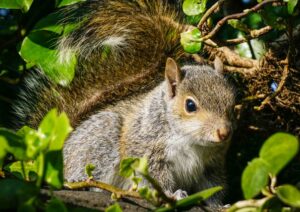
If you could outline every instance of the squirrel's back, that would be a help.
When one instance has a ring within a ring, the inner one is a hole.
[[[184,30],[185,26],[175,6],[165,1],[153,0],[126,1],[122,0],[105,0],[103,1],[89,1],[79,5],[68,11],[68,14],[80,14],[78,20],[82,21],[79,27],[61,39],[58,45],[61,63],[68,63],[73,55],[76,54],[77,62],[75,76],[70,85],[64,86],[52,83],[41,71],[31,71],[25,78],[17,101],[13,108],[17,117],[13,123],[17,128],[25,124],[35,127],[49,109],[56,107],[61,111],[65,111],[71,119],[71,124],[75,126],[95,109],[101,107],[102,104],[124,97],[142,90],[151,88],[163,79],[162,74],[165,61],[167,57],[179,58],[184,54],[180,45],[180,33]]]

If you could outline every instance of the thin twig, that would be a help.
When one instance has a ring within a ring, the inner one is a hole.
[[[102,182],[92,180],[88,180],[86,181],[69,183],[65,183],[64,186],[70,189],[75,189],[92,187],[99,188],[108,191],[117,195],[117,197],[121,197],[119,198],[126,196],[126,197],[141,198],[141,197],[138,192],[124,190]]]
[[[223,41],[222,40],[222,44],[227,45],[235,45],[249,41],[249,40],[257,38],[271,31],[272,29],[272,27],[270,26],[266,26],[260,29],[251,30],[250,33],[241,38],[230,39]]]
[[[270,103],[270,101],[278,95],[282,91],[287,79],[289,73],[291,57],[293,53],[293,27],[291,23],[288,26],[288,31],[289,47],[287,55],[285,61],[283,62],[284,66],[283,72],[278,86],[275,92],[268,96],[264,99],[260,106],[255,107],[253,108],[259,111],[263,109],[266,105]]]
[[[242,102],[252,101],[265,98],[266,95],[264,94],[257,94],[259,95],[249,96],[242,99]]]
[[[277,180],[276,176],[270,176],[271,182],[269,187],[271,192],[274,194],[276,193],[275,188],[277,181]]]
[[[225,1],[226,0],[220,0],[218,1],[212,6],[208,9],[202,17],[200,21],[197,26],[200,30],[203,24],[204,24],[211,14],[215,12]]]
[[[249,9],[244,10],[243,12],[230,15],[224,17],[224,18],[217,22],[216,26],[214,27],[212,31],[203,37],[202,36],[202,40],[206,40],[212,38],[220,29],[228,20],[233,19],[239,19],[248,15],[249,13],[257,11],[263,7],[264,5],[272,3],[279,2],[278,0],[265,0],[260,3]]]
[[[270,103],[271,100],[279,94],[282,90],[288,76],[289,70],[289,65],[285,65],[284,68],[282,76],[280,82],[276,91],[270,95],[266,97],[263,101],[260,106],[256,107],[253,108],[259,111],[263,109],[266,105]]]

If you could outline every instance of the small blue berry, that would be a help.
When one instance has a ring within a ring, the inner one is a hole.
[[[278,86],[278,84],[277,83],[273,81],[270,86],[271,91],[274,92],[277,90]]]

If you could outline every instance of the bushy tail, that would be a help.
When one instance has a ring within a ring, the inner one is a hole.
[[[162,71],[167,57],[180,58],[183,52],[180,46],[180,34],[184,29],[178,10],[166,1],[154,0],[140,0],[136,1],[116,0],[105,0],[101,1],[88,1],[75,10],[77,15],[81,10],[83,15],[79,20],[84,20],[80,26],[62,39],[58,47],[60,51],[60,60],[63,64],[69,60],[69,56],[75,53],[77,57],[77,65],[74,79],[67,88],[53,83],[39,71],[34,71],[26,76],[16,104],[14,110],[17,117],[16,125],[20,126],[24,124],[35,126],[50,108],[55,107],[69,115],[74,126],[92,111],[104,105],[108,102],[122,98],[138,91],[152,87],[162,79]]]

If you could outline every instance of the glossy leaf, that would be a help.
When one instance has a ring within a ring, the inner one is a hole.
[[[91,164],[87,164],[85,167],[85,172],[88,176],[89,178],[93,178],[93,177],[92,173],[95,168],[95,165]]]
[[[273,175],[277,175],[284,166],[297,154],[299,146],[297,138],[295,136],[285,133],[276,133],[267,139],[265,143],[263,145],[261,149],[259,154],[261,158],[268,162],[270,165],[270,170],[269,170]]]
[[[291,185],[283,185],[281,186],[280,186],[276,189],[276,193],[277,195],[280,199],[281,200],[288,205],[292,206],[293,207],[300,208],[300,191],[295,187]]]
[[[206,11],[206,6],[207,0],[185,0],[183,3],[183,10],[185,14],[191,16],[198,15]]]
[[[5,170],[9,172],[15,176],[20,179],[25,179],[25,177],[26,175],[26,177],[30,179],[30,175],[34,174],[32,173],[37,173],[38,169],[36,161],[26,161],[28,162],[22,161],[18,161],[11,163],[5,166],[4,169]],[[25,173],[23,171],[23,167],[21,166],[24,166],[24,169]],[[24,173],[25,175],[24,177]],[[22,164],[23,162],[23,165]]]
[[[144,158],[139,158],[138,161],[138,163],[134,163],[135,166],[133,166],[134,169],[144,175],[148,174],[148,161],[146,157],[142,157]]]
[[[187,197],[176,202],[176,207],[184,208],[188,206],[198,204],[202,201],[207,199],[212,196],[216,193],[223,189],[222,187],[218,186],[216,187],[210,188],[199,192],[194,194],[190,195]]]
[[[61,7],[74,4],[77,3],[87,1],[85,0],[57,0],[57,7]]]
[[[50,110],[48,113],[42,121],[39,126],[38,131],[45,136],[45,142],[49,144],[48,149],[48,151],[52,151],[61,150],[63,146],[65,140],[68,135],[72,130],[71,126],[70,125],[69,120],[66,114],[65,113],[61,113],[60,115],[57,114],[57,110],[55,109]]]
[[[60,84],[64,86],[68,85],[72,80],[74,76],[76,63],[76,56],[70,52],[70,56],[68,61],[61,61],[59,57],[59,51],[55,48],[59,38],[59,35],[55,33],[47,31],[36,31],[29,34],[23,41],[21,47],[20,54],[25,61],[29,63],[35,64],[43,70],[47,76],[55,82]]]
[[[148,188],[150,187],[143,187],[138,190],[138,191],[140,195],[140,196],[149,201],[152,199],[152,193],[150,189]]]
[[[122,209],[118,203],[116,203],[112,205],[105,209],[105,212],[122,212]]]
[[[293,14],[295,6],[297,5],[298,1],[299,0],[288,0],[288,2],[287,6],[288,12],[289,14]]]
[[[267,163],[260,158],[255,158],[249,163],[243,172],[242,177],[242,188],[244,196],[247,199],[253,198],[255,196],[260,193],[261,190],[267,185],[268,181],[269,168]]]
[[[196,15],[194,16],[186,16],[185,19],[186,22],[191,25],[197,25],[201,19],[202,17],[202,15]]]
[[[10,153],[14,155],[14,157],[18,160],[24,160],[28,159],[26,155],[26,146],[24,141],[21,136],[18,135],[14,132],[10,130],[2,128],[0,128],[0,136],[4,137],[5,139],[4,141],[3,138],[1,142],[3,146],[0,147],[2,149],[0,152],[3,152],[1,153],[2,155],[5,148],[5,151]]]
[[[185,32],[181,33],[181,38],[180,40],[181,44],[186,52],[191,53],[191,54],[196,53],[200,51],[202,47],[202,41],[200,40],[201,36],[201,33],[199,29],[197,28],[193,28],[195,29]]]
[[[25,12],[26,12],[30,9],[31,3],[32,5],[33,0],[1,0],[0,3],[0,8],[13,9],[20,9]]]
[[[119,174],[124,177],[128,178],[129,177],[133,174],[134,170],[134,168],[133,167],[135,163],[138,163],[138,158],[126,158],[121,161],[120,166]]]
[[[0,169],[1,171],[4,161],[4,160],[7,154],[7,150],[8,146],[7,141],[3,136],[0,136]]]
[[[40,133],[39,133],[35,130],[31,130],[26,134],[25,138],[26,146],[27,144],[26,153],[27,157],[31,159],[36,159],[36,158],[41,152],[45,151],[48,145],[47,140],[44,139],[44,135]]]
[[[51,151],[46,154],[45,163],[45,181],[51,186],[57,189],[59,189],[62,187],[63,183],[63,160],[62,151]]]

